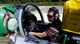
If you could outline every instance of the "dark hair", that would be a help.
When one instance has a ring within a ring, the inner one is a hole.
[[[56,7],[52,7],[48,9],[50,10],[47,12],[50,12],[54,11],[54,13],[53,17],[55,17],[55,19],[59,19],[59,12],[57,8]]]

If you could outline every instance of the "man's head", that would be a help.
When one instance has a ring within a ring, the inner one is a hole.
[[[59,13],[57,8],[53,7],[49,8],[49,10],[47,16],[49,21],[52,22],[55,20],[59,19]]]

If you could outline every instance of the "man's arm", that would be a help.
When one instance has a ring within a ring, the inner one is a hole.
[[[46,31],[41,33],[33,32],[28,33],[39,37],[42,38],[46,36],[52,37],[53,36],[58,36],[59,32],[56,28],[52,27],[50,27],[49,30]]]

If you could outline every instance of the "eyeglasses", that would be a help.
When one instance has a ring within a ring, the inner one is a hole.
[[[54,16],[46,15],[50,18],[52,18]]]

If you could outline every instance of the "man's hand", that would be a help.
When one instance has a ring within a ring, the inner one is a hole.
[[[7,33],[6,37],[9,38],[10,38],[10,33]]]
[[[46,33],[44,32],[40,33],[34,32],[30,32],[28,33],[36,36],[42,38],[46,36]]]

